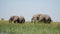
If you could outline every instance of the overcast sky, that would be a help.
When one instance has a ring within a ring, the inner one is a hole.
[[[52,19],[54,21],[60,21],[60,0],[0,0],[0,18],[3,18],[8,19],[12,16],[14,15],[21,16],[21,15],[25,17],[25,19],[29,21],[32,17],[34,14],[45,14],[49,15]]]

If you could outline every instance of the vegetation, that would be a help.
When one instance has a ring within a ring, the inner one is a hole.
[[[10,23],[7,21],[2,21],[4,20],[0,21],[0,34],[60,34],[60,22],[51,22],[50,24],[40,23],[33,23],[27,22],[22,24],[16,23]]]

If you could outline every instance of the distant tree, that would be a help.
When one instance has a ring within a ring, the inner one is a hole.
[[[4,18],[1,18],[1,20],[4,20]]]

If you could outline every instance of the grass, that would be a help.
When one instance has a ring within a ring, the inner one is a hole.
[[[60,22],[51,22],[50,24],[40,23],[32,23],[28,22],[21,24],[14,23],[10,23],[7,21],[0,21],[0,34],[60,34]]]

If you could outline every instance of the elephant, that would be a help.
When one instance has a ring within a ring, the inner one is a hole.
[[[9,20],[10,24],[11,22],[18,23],[24,23],[25,22],[25,18],[22,16],[12,16]]]
[[[39,22],[50,23],[52,21],[50,17],[51,16],[49,16],[45,14],[36,14],[35,16],[34,14],[31,20],[31,22]]]

